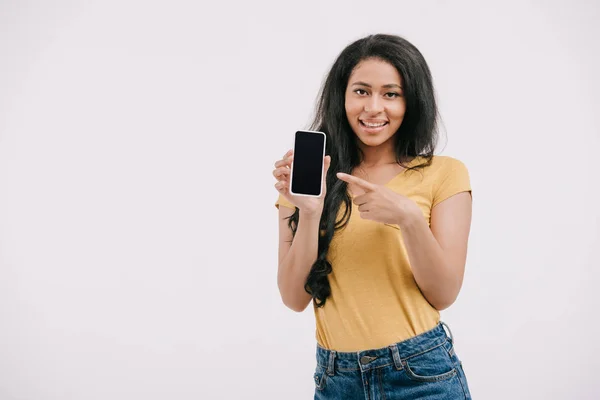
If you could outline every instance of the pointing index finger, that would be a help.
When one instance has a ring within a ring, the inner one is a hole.
[[[360,178],[348,174],[342,173],[337,173],[337,177],[341,180],[345,181],[346,182],[355,184],[366,191],[367,192],[376,190],[377,186]]]

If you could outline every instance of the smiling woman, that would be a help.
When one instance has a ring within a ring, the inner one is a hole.
[[[279,219],[279,253],[278,284],[283,302],[291,309],[300,312],[312,301],[317,325],[315,399],[401,398],[470,399],[467,381],[449,327],[441,321],[439,311],[450,306],[457,297],[462,285],[471,220],[471,187],[467,168],[459,160],[446,156],[434,156],[437,134],[437,109],[430,71],[421,53],[409,42],[398,36],[372,35],[352,43],[338,56],[324,84],[312,129],[327,134],[323,195],[317,199],[291,195],[289,191],[289,171],[294,152],[289,151],[276,164],[273,173],[277,180]]]

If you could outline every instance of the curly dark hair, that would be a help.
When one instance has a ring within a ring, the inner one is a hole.
[[[431,74],[425,59],[417,48],[405,39],[395,35],[378,34],[367,36],[352,43],[343,50],[335,61],[322,86],[316,106],[315,117],[310,129],[324,132],[327,136],[326,154],[331,156],[331,163],[326,178],[327,192],[321,217],[317,259],[311,268],[304,287],[307,293],[311,294],[314,304],[318,307],[324,306],[331,292],[328,276],[333,269],[327,258],[328,251],[335,232],[346,226],[352,213],[352,205],[350,196],[347,190],[347,183],[335,177],[337,172],[351,173],[361,163],[364,156],[358,145],[357,138],[348,121],[345,109],[345,93],[351,73],[360,62],[367,59],[377,59],[385,61],[394,66],[403,78],[403,93],[406,103],[406,111],[401,125],[395,134],[394,145],[397,163],[410,171],[430,165],[437,142],[438,134],[437,123],[438,113]],[[288,225],[295,236],[299,218],[299,210],[296,206],[294,214],[289,217]],[[343,202],[346,210],[340,220],[336,221],[339,209]],[[424,161],[416,165],[407,165],[416,157],[421,157]]]

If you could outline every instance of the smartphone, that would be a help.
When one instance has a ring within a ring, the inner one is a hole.
[[[323,132],[299,130],[295,134],[293,158],[291,169],[290,182],[290,192],[292,195],[316,197],[321,196],[322,190],[322,182],[324,170],[324,162],[326,143],[326,136]]]

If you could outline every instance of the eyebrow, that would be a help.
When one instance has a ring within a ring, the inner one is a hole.
[[[353,82],[352,86],[364,86],[369,88],[373,87],[372,86],[364,82],[359,81],[354,83]],[[382,86],[384,87],[382,88],[398,88],[402,89],[402,86],[401,86],[397,84],[387,84]]]

